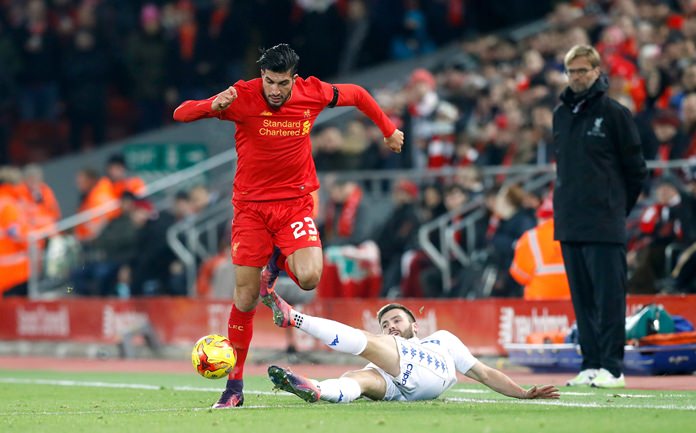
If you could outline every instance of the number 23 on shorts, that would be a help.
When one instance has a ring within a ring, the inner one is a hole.
[[[290,225],[293,230],[294,239],[298,239],[309,234],[310,240],[315,240],[318,233],[317,229],[313,220],[311,217],[305,217],[303,221],[297,221],[290,224]]]

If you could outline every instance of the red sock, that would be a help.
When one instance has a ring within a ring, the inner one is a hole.
[[[230,313],[228,324],[228,337],[231,343],[235,348],[237,356],[236,366],[229,376],[229,379],[236,380],[241,380],[243,377],[244,366],[253,334],[253,320],[256,310],[255,308],[248,312],[241,312],[233,303]]]

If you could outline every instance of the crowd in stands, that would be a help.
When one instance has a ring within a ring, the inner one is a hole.
[[[610,2],[590,0],[558,3],[546,21],[546,28],[523,38],[502,37],[494,34],[461,42],[461,51],[432,70],[416,69],[403,81],[372,90],[377,100],[405,133],[407,142],[401,155],[385,151],[380,131],[360,117],[341,126],[325,126],[312,132],[317,169],[321,172],[394,169],[436,170],[450,167],[458,169],[455,175],[438,176],[433,181],[402,179],[380,187],[391,193],[392,202],[386,207],[370,202],[372,184],[331,179],[322,185],[327,197],[318,204],[318,221],[326,251],[326,267],[318,296],[463,297],[500,296],[555,299],[569,296],[567,285],[544,292],[532,270],[546,269],[551,280],[563,279],[558,246],[549,236],[553,221],[548,203],[553,183],[531,190],[501,175],[482,176],[488,166],[511,167],[520,164],[541,165],[554,162],[551,116],[566,81],[562,56],[572,45],[591,44],[598,48],[610,83],[609,94],[632,111],[640,132],[644,155],[650,161],[690,160],[696,156],[696,7],[691,1],[619,0]],[[629,291],[633,293],[696,292],[696,183],[692,164],[675,169],[654,169],[638,205],[629,218]],[[96,266],[83,276],[79,293],[114,294],[125,284],[132,296],[162,293],[183,294],[188,291],[177,273],[180,268],[170,254],[152,253],[161,263],[134,264],[132,245],[162,245],[161,240],[143,240],[142,235],[160,236],[163,228],[144,228],[143,224],[158,224],[150,207],[137,198],[141,191],[122,188],[120,211],[94,224],[99,229],[80,238],[94,253]],[[418,228],[439,218],[447,218],[447,227],[455,227],[471,214],[458,211],[469,208],[482,211],[468,231],[458,227],[449,240],[433,235],[429,241],[441,250],[443,241],[457,244],[470,260],[449,256],[452,276],[451,286],[446,286],[439,267],[428,257],[418,239]],[[226,264],[230,246],[223,242],[216,257],[201,266],[198,295],[221,296],[213,281],[217,268]],[[101,183],[113,185],[119,174],[102,177],[87,169],[77,175],[84,203],[100,202]],[[182,192],[171,215],[159,214],[161,227],[196,213]],[[167,9],[179,10],[185,2],[158,2],[140,9],[144,21],[156,15],[162,21]],[[325,2],[338,13],[341,4],[353,7],[368,2]],[[131,237],[109,236],[122,231],[121,224],[133,230]],[[209,81],[190,77],[186,83],[199,86]],[[488,292],[480,292],[487,277],[492,281]],[[141,275],[147,269],[155,269],[163,275]],[[109,286],[93,283],[107,275]],[[102,266],[104,256],[116,262]]]
[[[625,0],[612,2],[584,1],[558,4],[547,20],[548,28],[521,39],[491,35],[462,42],[460,52],[431,71],[417,68],[402,85],[375,89],[376,98],[406,133],[405,153],[394,155],[381,149],[378,131],[367,123],[353,121],[343,131],[330,127],[316,133],[316,159],[319,170],[366,169],[414,169],[469,168],[462,173],[475,173],[478,167],[553,163],[552,112],[566,83],[562,57],[573,44],[592,44],[599,50],[610,85],[609,94],[631,110],[639,129],[645,158],[650,161],[692,160],[696,153],[696,6],[686,1]],[[638,207],[630,217],[629,267],[630,275],[629,290],[634,293],[653,293],[657,291],[693,292],[696,260],[693,256],[696,222],[693,217],[696,186],[692,165],[681,169],[654,169]],[[500,296],[526,296],[530,275],[523,276],[520,268],[511,276],[509,272],[518,238],[537,224],[534,213],[551,190],[527,192],[512,184],[499,189],[506,179],[496,178],[484,188],[459,176],[417,186],[424,202],[421,224],[483,195],[489,217],[482,218],[474,244],[487,245],[485,264],[497,269],[497,278],[490,294]],[[390,256],[382,259],[386,292],[406,296],[442,296],[441,272],[420,251],[407,248],[397,253],[387,246]],[[463,267],[460,260],[451,260],[456,285],[445,290],[451,295],[470,296],[472,264]],[[394,254],[408,258],[409,267],[401,263],[400,287],[395,293],[393,274],[385,260],[396,260]],[[548,248],[549,267],[560,250],[550,242]],[[534,236],[547,231],[542,220]],[[444,194],[438,211],[433,203]]]
[[[56,225],[61,216],[60,207],[50,186],[43,182],[41,167],[30,163],[23,171],[7,166],[0,168],[0,293],[5,296],[26,295],[29,275],[30,232],[43,235],[34,246],[42,259],[36,272],[42,277],[63,278],[60,282],[70,288],[67,292],[80,296],[117,296],[121,297],[165,295],[181,296],[189,293],[182,266],[167,241],[167,231],[175,223],[196,217],[207,209],[217,197],[203,185],[197,185],[177,193],[158,210],[153,202],[145,198],[148,188],[141,179],[128,173],[124,159],[119,153],[109,158],[103,174],[93,168],[85,168],[75,173],[75,183],[80,196],[79,211],[89,213],[86,221],[65,232],[58,232]]]
[[[239,79],[248,79],[258,74],[254,64],[258,47],[269,47],[281,42],[291,43],[302,59],[300,73],[326,79],[390,59],[403,59],[426,53],[464,33],[494,27],[487,7],[462,0],[379,0],[1,0],[0,6],[0,164],[38,162],[59,154],[90,148],[168,123],[172,109],[185,99],[202,99],[218,92]],[[497,23],[503,25],[540,16],[548,7],[548,0]]]

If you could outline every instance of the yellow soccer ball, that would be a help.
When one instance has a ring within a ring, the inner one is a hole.
[[[197,373],[206,378],[211,379],[217,379],[225,377],[231,372],[236,364],[236,351],[227,338],[221,335],[212,334],[200,338],[195,344],[192,351],[192,363]]]

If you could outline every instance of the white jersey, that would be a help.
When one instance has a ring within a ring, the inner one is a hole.
[[[377,370],[385,379],[387,383],[387,388],[384,400],[402,400],[410,401],[435,399],[457,382],[456,372],[464,374],[470,370],[477,361],[466,346],[454,335],[448,331],[441,330],[421,339],[415,337],[407,340],[401,337],[394,336],[400,356],[400,375],[392,376],[371,362],[365,367]]]

